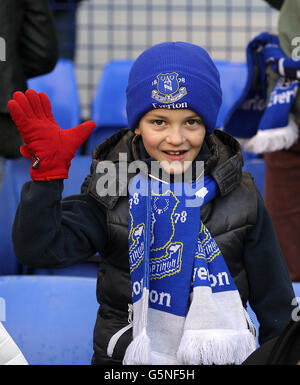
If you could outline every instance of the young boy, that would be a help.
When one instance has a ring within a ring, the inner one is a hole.
[[[231,136],[214,129],[222,98],[218,71],[206,51],[196,45],[180,42],[167,42],[155,46],[143,52],[135,62],[130,73],[127,91],[127,110],[129,129],[123,130],[109,138],[95,149],[90,174],[83,183],[81,194],[62,199],[63,179],[67,178],[70,162],[77,149],[95,127],[92,121],[70,130],[60,130],[52,116],[50,103],[45,94],[29,90],[24,94],[17,92],[9,103],[9,110],[21,133],[25,143],[20,152],[34,161],[30,171],[33,181],[24,184],[13,228],[14,247],[17,258],[24,264],[34,267],[65,267],[85,260],[97,252],[102,256],[96,293],[100,305],[94,332],[94,349],[93,364],[240,364],[256,347],[251,324],[243,311],[248,301],[257,315],[260,325],[259,342],[263,343],[281,332],[291,319],[293,290],[269,216],[262,199],[250,175],[242,173],[242,157],[239,145]],[[113,165],[117,168],[111,179],[105,169]],[[188,187],[181,193],[174,193],[178,186]]]

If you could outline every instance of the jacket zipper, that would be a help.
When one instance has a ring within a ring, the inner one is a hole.
[[[123,334],[133,326],[133,306],[132,304],[128,304],[128,325],[127,325],[114,334],[110,339],[107,348],[107,355],[110,357],[112,357],[115,347],[118,341]]]

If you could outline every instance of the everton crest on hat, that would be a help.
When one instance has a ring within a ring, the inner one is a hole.
[[[157,75],[157,89],[152,90],[152,98],[156,100],[161,103],[170,103],[175,102],[182,98],[183,96],[187,94],[186,87],[180,87],[178,77],[178,73],[173,72],[171,73],[166,73]]]

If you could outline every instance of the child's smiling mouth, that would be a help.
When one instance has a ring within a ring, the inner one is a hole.
[[[166,155],[166,157],[170,159],[171,160],[182,160],[184,159],[186,154],[189,151],[187,150],[178,150],[176,151],[166,150],[161,151]]]

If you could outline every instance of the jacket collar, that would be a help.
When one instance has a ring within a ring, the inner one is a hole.
[[[219,188],[220,195],[225,196],[235,189],[241,183],[242,174],[243,160],[241,148],[239,142],[230,135],[220,130],[215,130],[214,134],[207,138],[207,144],[211,151],[212,155],[206,164],[206,173],[210,173],[215,180]]]

